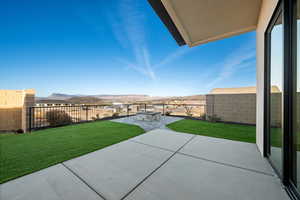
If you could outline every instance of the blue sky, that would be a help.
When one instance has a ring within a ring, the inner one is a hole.
[[[147,94],[155,96],[160,95],[165,96],[203,94],[216,87],[229,87],[254,86],[256,77],[255,72],[256,63],[255,54],[255,31],[245,34],[191,48],[178,46],[175,41],[149,5],[146,0],[83,0],[61,1],[19,0],[17,1],[2,1],[0,9],[0,66],[1,70],[0,89],[20,89],[35,88],[38,96],[46,96],[54,92],[73,94]]]

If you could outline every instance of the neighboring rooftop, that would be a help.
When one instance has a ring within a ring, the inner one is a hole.
[[[246,87],[230,88],[215,88],[210,91],[209,94],[228,94],[245,93],[256,93],[256,87],[254,86],[250,87]]]
[[[249,86],[251,87],[246,87],[230,88],[215,88],[210,91],[209,94],[243,94],[252,93],[256,93],[256,87],[254,86]],[[280,92],[279,88],[276,86],[272,86],[272,91],[273,93]]]

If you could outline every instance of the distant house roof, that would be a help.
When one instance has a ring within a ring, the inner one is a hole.
[[[256,87],[254,86],[250,86],[252,87],[245,87],[229,88],[215,88],[211,90],[209,94],[243,94],[256,93]],[[272,86],[272,92],[277,93],[275,92],[280,92],[279,88],[276,86]]]
[[[245,93],[256,93],[256,87],[254,86],[252,87],[247,87],[231,88],[215,88],[210,91],[210,94],[228,94]]]

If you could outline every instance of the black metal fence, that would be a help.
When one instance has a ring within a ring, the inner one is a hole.
[[[164,115],[171,116],[184,116],[198,118],[205,118],[206,110],[206,104],[121,104],[119,105],[86,105],[64,106],[35,106],[29,108],[29,114],[28,121],[29,131],[44,128],[53,127],[71,124],[93,121],[99,120],[116,118],[130,116],[134,115],[138,112],[147,111],[160,112]]]

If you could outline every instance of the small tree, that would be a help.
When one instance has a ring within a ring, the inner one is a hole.
[[[190,117],[192,117],[193,113],[192,115],[193,106],[190,106],[186,104],[184,99],[178,99],[174,101],[175,107],[175,108],[184,107],[185,111],[185,114]]]
[[[117,117],[121,114],[118,112],[114,112],[112,115],[112,117]]]
[[[185,108],[185,112],[187,116],[192,117],[193,113],[192,115],[192,111],[193,107],[191,106],[189,106],[185,104],[183,104],[184,108]]]
[[[98,114],[96,114],[95,118],[93,115],[92,119],[95,120],[95,121],[100,119],[100,115]]]
[[[46,113],[46,118],[50,126],[55,126],[67,124],[71,124],[72,123],[72,119],[71,119],[70,115],[68,115],[65,111],[61,110],[51,110]]]

